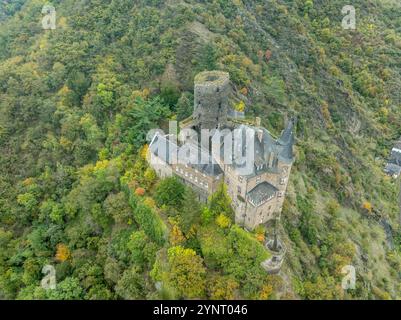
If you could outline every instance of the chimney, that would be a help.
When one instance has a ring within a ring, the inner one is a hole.
[[[255,121],[255,125],[258,127],[262,126],[261,125],[261,118],[260,117],[256,117]]]
[[[259,129],[257,131],[257,136],[260,143],[262,143],[263,137],[263,130]]]

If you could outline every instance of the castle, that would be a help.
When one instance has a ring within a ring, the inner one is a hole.
[[[294,135],[294,121],[290,121],[278,139],[274,139],[267,129],[260,126],[260,119],[257,118],[256,123],[251,125],[241,120],[230,117],[229,98],[231,87],[228,73],[217,71],[207,71],[199,74],[195,77],[194,100],[194,109],[192,118],[184,121],[180,126],[180,140],[173,134],[165,135],[156,132],[149,146],[148,160],[160,177],[176,176],[196,191],[200,201],[207,201],[208,197],[215,192],[223,181],[227,187],[228,193],[232,200],[232,205],[235,212],[235,222],[248,230],[252,230],[259,225],[280,217],[291,168],[294,159],[293,155]],[[197,161],[179,161],[184,158]]]

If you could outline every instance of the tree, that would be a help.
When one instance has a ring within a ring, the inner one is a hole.
[[[108,283],[112,284],[116,284],[121,277],[121,269],[119,264],[117,260],[113,258],[109,257],[106,260],[104,267],[104,276]]]
[[[58,283],[55,290],[48,290],[47,293],[49,299],[54,300],[75,300],[82,299],[83,297],[83,289],[80,284],[78,279],[73,277],[67,277],[67,278],[62,281],[63,282]]]
[[[138,268],[134,266],[134,267],[127,269],[123,274],[121,278],[118,282],[115,288],[117,294],[122,298],[126,300],[144,299],[146,295],[146,286],[144,278],[142,274],[140,273]]]
[[[200,71],[204,71],[208,70],[209,71],[216,70],[217,68],[217,64],[218,52],[216,47],[211,43],[207,43],[206,45],[202,47],[200,60],[198,70]]]
[[[112,216],[114,220],[117,224],[126,224],[133,219],[133,215],[132,210],[129,206],[125,194],[122,192],[114,194],[114,193],[108,195],[103,204],[106,214]]]
[[[139,230],[141,231],[136,231],[131,234],[130,239],[127,245],[127,248],[131,251],[132,255],[132,258],[133,262],[139,266],[143,267],[145,262],[145,254],[144,250],[148,242],[150,241],[143,230]]]
[[[205,288],[205,280],[206,270],[203,265],[203,261],[201,257],[197,255],[195,251],[191,249],[186,249],[180,246],[169,248],[168,253],[168,269],[167,278],[168,284],[174,288],[179,296],[187,298],[200,298],[204,296]]]
[[[228,217],[232,218],[234,214],[234,212],[231,206],[231,200],[227,193],[227,189],[226,184],[222,183],[214,194],[212,194],[209,200],[209,206],[210,210],[213,214],[215,216],[222,214],[226,215]]]
[[[311,300],[326,300],[339,299],[341,295],[341,290],[337,281],[332,277],[325,277],[319,276],[313,281],[306,281],[304,284],[304,294],[306,299]]]
[[[156,212],[150,207],[143,203],[139,203],[134,210],[134,216],[135,220],[138,224],[143,230],[148,237],[160,245],[164,243],[167,229],[165,224]]]
[[[190,93],[184,92],[179,99],[177,103],[177,121],[181,121],[187,118],[192,115],[193,109],[193,97]]]
[[[210,299],[215,300],[234,300],[236,297],[236,292],[239,287],[239,283],[234,279],[230,277],[224,276],[215,276],[210,280],[209,291]]]
[[[201,207],[197,199],[197,195],[195,193],[192,189],[187,188],[185,191],[184,198],[182,203],[182,207],[179,211],[180,218],[179,223],[182,231],[186,234],[190,231],[191,227],[198,224],[200,220],[201,212]]]
[[[163,100],[168,106],[173,107],[177,102],[180,96],[180,92],[179,89],[175,83],[171,81],[166,81],[162,83],[160,95]]]
[[[55,259],[60,262],[63,262],[69,259],[71,254],[68,248],[65,244],[60,243],[60,244],[57,245],[57,250],[56,254]]]
[[[170,234],[170,243],[174,246],[181,244],[185,241],[185,238],[177,223],[173,222],[172,227]]]
[[[231,224],[231,220],[226,216],[223,214],[219,214],[216,219],[216,223],[220,228],[224,229],[228,228]]]
[[[151,188],[156,181],[157,179],[157,175],[154,169],[150,168],[147,168],[144,173],[144,180],[145,186],[147,189]]]
[[[171,177],[164,179],[157,185],[155,195],[155,199],[158,206],[163,206],[163,205],[172,207],[178,210],[182,206],[184,199],[185,192],[185,188],[183,184],[175,177]]]
[[[128,142],[138,149],[146,142],[147,135],[150,129],[158,128],[158,122],[163,119],[167,119],[171,114],[169,107],[164,104],[160,98],[156,98],[149,100],[144,100],[141,98],[137,98],[133,106],[124,116],[121,120],[122,123],[119,125],[123,131],[123,138],[124,142]]]

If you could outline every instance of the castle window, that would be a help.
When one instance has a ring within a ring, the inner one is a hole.
[[[280,184],[283,185],[285,184],[285,179],[283,178],[280,179]]]
[[[261,178],[259,175],[256,179],[256,183],[260,182]]]
[[[238,177],[239,182],[243,182],[243,177],[239,176],[239,179]]]
[[[208,188],[208,183],[205,183],[205,186],[207,190]]]

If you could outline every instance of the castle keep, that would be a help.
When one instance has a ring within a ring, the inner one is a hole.
[[[207,201],[208,197],[215,192],[220,184],[224,182],[232,201],[236,223],[250,230],[280,216],[293,160],[294,131],[293,133],[294,122],[290,121],[278,139],[273,138],[269,131],[260,126],[260,120],[251,125],[229,117],[229,102],[230,86],[228,73],[217,71],[209,71],[198,74],[195,79],[194,109],[192,118],[181,124],[181,131],[190,131],[199,134],[186,139],[184,153],[194,155],[203,161],[185,162],[175,161],[183,151],[183,146],[174,135],[155,134],[149,146],[149,163],[155,169],[159,176],[164,177],[175,175],[197,192],[200,201]],[[219,131],[217,138],[220,144],[220,149],[216,150],[211,147],[212,136],[216,137],[213,132],[206,140],[200,138],[204,129]],[[232,151],[228,159],[225,153],[226,149]],[[241,159],[248,160],[243,163]]]

